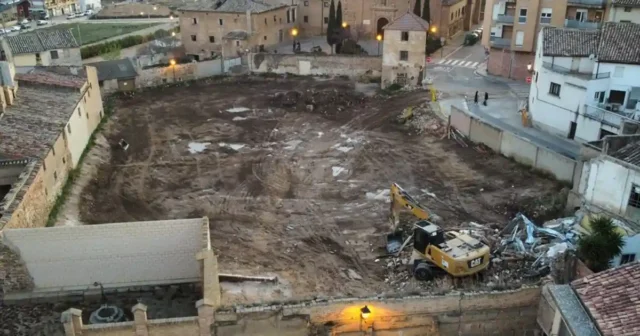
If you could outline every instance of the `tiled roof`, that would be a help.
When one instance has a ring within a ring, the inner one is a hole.
[[[86,74],[83,67],[67,66],[49,66],[45,67],[28,67],[28,71],[23,68],[16,68],[16,73],[15,78],[21,85],[25,82],[29,82],[35,84],[39,84],[62,87],[80,89],[86,83]]]
[[[640,335],[640,262],[633,262],[613,269],[591,275],[575,281],[571,284],[600,330],[603,336],[635,336]]]
[[[550,56],[579,57],[586,57],[592,54],[596,55],[598,48],[598,43],[600,35],[599,31],[595,30],[573,29],[547,27],[543,29],[543,56]]]
[[[41,29],[27,33],[23,33],[13,36],[7,36],[6,39],[8,45],[13,55],[34,53],[57,49],[78,48],[79,45],[72,33],[71,30],[55,29]]]
[[[96,67],[98,74],[98,78],[101,82],[103,80],[120,79],[128,79],[136,77],[138,74],[136,69],[132,62],[128,57],[123,59],[106,61],[86,64],[92,66]]]
[[[78,89],[47,85],[41,85],[22,81],[14,104],[8,107],[0,122],[0,152],[10,157],[23,158],[29,157],[41,159],[48,153],[49,149],[60,135],[63,130],[81,97],[81,93]]]
[[[429,23],[420,17],[415,14],[411,12],[407,12],[394,20],[388,24],[382,29],[387,30],[412,31],[429,31]]]
[[[181,11],[210,11],[232,13],[245,13],[248,11],[255,13],[260,13],[288,6],[282,3],[274,4],[269,3],[258,0],[223,0],[225,1],[221,4],[215,1],[200,1],[192,3],[180,8]]]
[[[623,22],[607,22],[603,24],[600,43],[598,50],[598,60],[602,62],[640,64],[640,50],[637,45],[640,45],[640,24]]]
[[[640,0],[612,0],[612,5],[616,7],[640,7]]]
[[[638,166],[640,166],[640,142],[634,142],[626,145],[618,150],[614,152],[609,154],[611,156],[622,161]]]

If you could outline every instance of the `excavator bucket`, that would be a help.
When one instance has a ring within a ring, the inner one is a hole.
[[[397,231],[387,235],[386,247],[387,253],[391,254],[395,254],[398,253],[401,248],[403,244],[403,238],[402,233],[403,232]]]

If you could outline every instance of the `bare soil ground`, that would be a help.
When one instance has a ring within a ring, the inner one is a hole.
[[[535,218],[546,216],[544,200],[558,193],[561,186],[493,153],[484,153],[442,138],[436,121],[422,133],[393,122],[406,106],[422,104],[429,95],[424,92],[399,93],[395,95],[367,97],[355,91],[353,83],[345,80],[236,78],[218,82],[202,82],[188,86],[152,90],[118,101],[115,115],[107,122],[103,134],[109,145],[95,147],[89,156],[105,158],[91,161],[99,166],[82,168],[96,171],[86,184],[79,203],[80,222],[89,224],[208,216],[211,224],[211,237],[223,272],[251,275],[277,274],[282,282],[276,289],[254,289],[251,294],[240,288],[224,287],[227,302],[334,295],[362,295],[392,291],[393,287],[385,281],[386,261],[375,262],[383,252],[384,238],[388,230],[388,204],[384,192],[396,181],[442,218],[441,225],[455,227],[463,222],[494,223],[502,227],[517,211],[524,209]],[[123,138],[131,145],[125,152],[116,145]]]

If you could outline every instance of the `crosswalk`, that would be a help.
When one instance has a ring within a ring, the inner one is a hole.
[[[459,67],[471,68],[475,68],[481,63],[479,62],[469,61],[454,59],[442,59],[437,62],[438,65],[454,66]]]

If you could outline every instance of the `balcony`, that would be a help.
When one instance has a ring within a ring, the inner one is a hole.
[[[511,46],[511,39],[501,38],[500,38],[492,36],[490,38],[490,44],[492,47],[499,48],[509,49]]]
[[[638,121],[631,118],[633,115],[633,113],[626,113],[622,111],[618,112],[611,111],[595,106],[589,105],[585,105],[585,116],[599,121],[610,126],[620,129],[623,121],[629,122],[638,123]]]
[[[607,0],[568,0],[568,5],[571,6],[589,7],[592,8],[603,8],[606,6]]]
[[[505,15],[499,14],[496,19],[495,22],[501,23],[512,24],[514,23],[514,16],[510,15]]]
[[[594,74],[590,72],[589,73],[581,72],[547,62],[543,62],[542,67],[548,70],[554,71],[554,72],[576,77],[587,80],[603,79],[610,78],[610,72],[606,72]]]
[[[565,22],[565,27],[569,28],[586,29],[591,29],[596,30],[601,28],[602,24],[601,22],[586,22],[570,19],[566,19]]]

